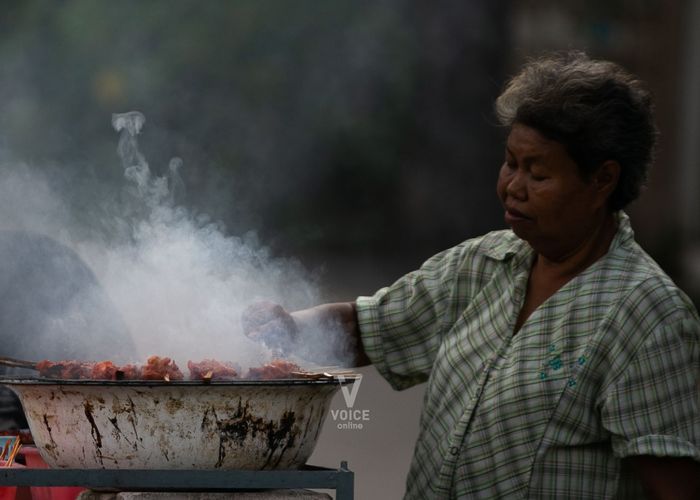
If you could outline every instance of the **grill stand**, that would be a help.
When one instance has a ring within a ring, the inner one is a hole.
[[[279,489],[288,490],[304,488],[336,490],[336,500],[352,500],[354,496],[354,473],[348,469],[347,462],[342,460],[339,470],[308,465],[298,470],[271,470],[261,471],[239,470],[144,470],[60,469],[4,468],[0,469],[0,486],[77,486],[97,490],[172,492],[238,492]]]

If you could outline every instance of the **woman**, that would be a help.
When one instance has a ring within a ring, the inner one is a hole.
[[[640,487],[658,498],[700,498],[700,425],[698,384],[700,380],[700,321],[693,305],[636,242],[623,208],[638,196],[651,162],[656,136],[650,97],[638,80],[613,63],[588,59],[583,53],[572,53],[530,62],[510,81],[496,103],[497,116],[510,131],[496,189],[511,230],[491,232],[433,256],[420,268],[370,297],[359,297],[355,303],[327,304],[288,315],[282,308],[264,304],[253,306],[244,317],[247,334],[270,344],[298,350],[311,322],[340,320],[354,347],[356,365],[372,362],[395,389],[403,389],[427,380],[428,384],[417,443],[407,485],[406,498],[640,498]]]

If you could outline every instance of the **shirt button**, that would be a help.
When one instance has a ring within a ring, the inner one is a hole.
[[[456,456],[459,452],[459,448],[455,446],[454,446],[449,449],[449,452],[452,456]]]

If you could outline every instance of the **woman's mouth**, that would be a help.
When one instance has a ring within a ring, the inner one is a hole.
[[[532,219],[523,213],[513,208],[506,207],[505,214],[505,220],[508,224],[527,221],[531,221]]]

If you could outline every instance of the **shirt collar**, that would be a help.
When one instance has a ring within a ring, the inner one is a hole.
[[[621,210],[616,213],[618,228],[609,249],[609,252],[619,247],[626,246],[634,241],[634,234],[629,217],[624,211]]]
[[[504,231],[499,231],[495,233],[497,239],[485,251],[487,256],[496,260],[505,260],[522,251],[530,249],[529,245],[523,240],[516,236],[512,230],[508,230]]]
[[[527,243],[516,236],[512,230],[497,232],[498,238],[486,251],[487,256],[496,260],[505,260],[519,253],[524,252],[529,253],[532,249]],[[619,247],[626,246],[634,239],[634,233],[632,229],[629,217],[624,211],[620,210],[615,214],[618,226],[617,231],[610,245],[609,252]]]

